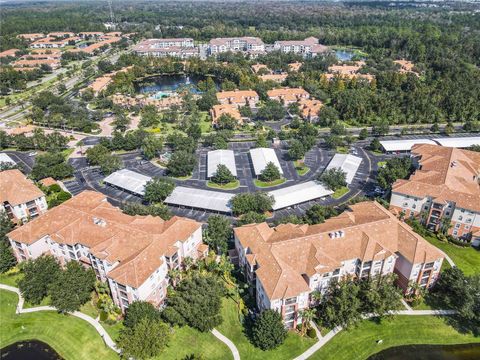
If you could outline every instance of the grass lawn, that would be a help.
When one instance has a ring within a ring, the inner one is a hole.
[[[371,355],[387,348],[395,346],[414,344],[458,344],[480,342],[480,338],[469,334],[465,335],[458,332],[452,327],[445,323],[445,319],[432,316],[397,316],[390,320],[384,320],[380,325],[373,321],[367,320],[363,321],[359,326],[348,331],[343,331],[338,334],[311,357],[310,359],[325,360],[331,359],[338,360],[362,360],[367,358]],[[377,344],[376,340],[383,340],[383,344]]]
[[[23,277],[23,274],[18,271],[14,271],[13,269],[6,273],[0,274],[0,283],[3,284],[15,287],[18,287],[17,282],[19,280]]]
[[[345,195],[345,194],[349,192],[349,191],[348,187],[345,186],[338,189],[331,195],[333,199],[338,199]]]
[[[194,354],[197,355],[202,355],[203,359],[215,360],[226,359],[233,359],[233,356],[227,346],[215,338],[210,332],[204,333],[190,327],[186,326],[179,328],[175,326],[169,345],[163,353],[154,359],[163,360],[171,360],[182,359],[188,355]]]
[[[310,168],[306,166],[303,162],[296,160],[298,161],[294,161],[294,163],[295,169],[298,175],[302,176],[306,174],[310,171]]]
[[[262,188],[265,188],[277,186],[286,182],[286,181],[285,177],[280,179],[269,182],[265,182],[258,179],[255,179],[254,182],[255,186]]]
[[[377,164],[378,168],[380,168],[386,165],[387,162],[385,161],[379,161]]]
[[[292,359],[299,355],[315,343],[317,339],[311,339],[307,337],[303,338],[292,332],[290,332],[284,344],[274,350],[267,351],[263,351],[253,346],[243,332],[243,327],[238,318],[237,308],[235,302],[231,299],[223,299],[222,313],[223,323],[216,329],[230,339],[235,344],[239,351],[241,359],[246,359],[253,360],[258,359],[264,360],[273,359],[277,360],[288,359]]]
[[[464,248],[450,243],[446,243],[441,241],[436,238],[431,236],[428,236],[424,238],[431,243],[445,252],[463,272],[467,275],[480,274],[480,251],[472,247],[466,247]],[[445,269],[448,264],[447,261],[444,261],[443,268]]]
[[[191,179],[192,175],[191,173],[190,175],[177,177],[171,177],[174,179],[178,180],[183,181]]]
[[[0,290],[0,326],[2,330],[0,333],[0,349],[15,342],[19,341],[36,339],[47,343],[59,353],[61,357],[69,360],[78,359],[84,360],[95,359],[118,359],[118,355],[106,346],[100,336],[92,326],[83,320],[67,315],[61,315],[52,311],[40,312],[23,314],[19,315],[15,314],[15,310],[18,300],[17,295],[11,292]]]
[[[348,154],[348,147],[342,146],[337,146],[336,151],[337,153],[342,154]]]
[[[240,185],[240,184],[239,180],[236,180],[229,183],[222,185],[217,184],[211,181],[209,181],[207,182],[207,186],[211,188],[223,190],[230,190],[238,188]]]

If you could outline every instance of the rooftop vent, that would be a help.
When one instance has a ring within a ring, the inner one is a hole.
[[[341,230],[333,232],[331,232],[329,233],[329,237],[332,239],[337,238],[344,238],[345,236],[345,231]]]
[[[107,223],[106,222],[104,219],[99,219],[101,218],[94,217],[93,220],[94,224],[100,226],[105,227]]]

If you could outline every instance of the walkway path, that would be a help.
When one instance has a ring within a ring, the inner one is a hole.
[[[214,329],[213,328],[212,333],[218,340],[219,340],[228,346],[231,351],[233,355],[234,360],[240,360],[240,355],[238,350],[232,341],[219,332],[218,330]]]
[[[338,333],[343,330],[343,327],[339,326],[332,330],[324,336],[316,343],[308,349],[303,353],[293,360],[303,360],[307,359],[320,349]],[[397,315],[420,316],[430,315],[441,316],[445,316],[452,315],[457,312],[453,310],[402,310],[400,311],[390,311],[389,314]],[[373,314],[368,314],[362,317],[366,319],[376,316]]]
[[[95,319],[85,314],[78,311],[69,314],[79,318],[91,324],[100,335],[104,341],[107,346],[117,353],[120,353],[119,349],[116,347],[115,343],[100,323]],[[14,292],[18,295],[19,300],[17,305],[16,312],[17,314],[37,312],[40,311],[57,311],[57,309],[53,307],[49,306],[41,306],[32,308],[24,309],[23,310],[24,300],[18,288],[2,284],[0,284],[0,289],[9,291]]]

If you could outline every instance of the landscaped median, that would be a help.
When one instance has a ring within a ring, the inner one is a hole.
[[[294,166],[296,171],[299,176],[303,176],[309,172],[310,170],[310,168],[305,165],[302,161],[296,160],[298,161],[294,161]]]
[[[366,359],[373,354],[390,347],[397,346],[415,344],[440,344],[444,345],[455,344],[479,343],[480,339],[470,334],[462,334],[457,331],[447,323],[449,317],[422,316],[413,316],[397,315],[389,319],[384,319],[379,323],[372,320],[364,320],[356,327],[350,330],[344,330],[337,334],[333,338],[310,357],[310,359],[327,360],[345,360],[356,359],[361,360]]]
[[[271,181],[262,181],[258,179],[255,179],[254,182],[255,186],[259,187],[260,188],[267,188],[277,186],[282,184],[286,182],[286,180],[285,178],[282,178]]]
[[[221,190],[230,190],[237,189],[240,185],[240,181],[238,180],[237,180],[224,184],[219,184],[215,183],[212,181],[208,181],[207,184],[208,187]]]
[[[335,192],[331,195],[333,199],[338,199],[342,197],[349,192],[349,191],[348,187],[344,186],[344,187],[339,188],[335,190]]]

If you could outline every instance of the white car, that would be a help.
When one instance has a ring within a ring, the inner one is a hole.
[[[37,154],[37,152],[31,152],[27,155],[32,156],[36,156]]]

